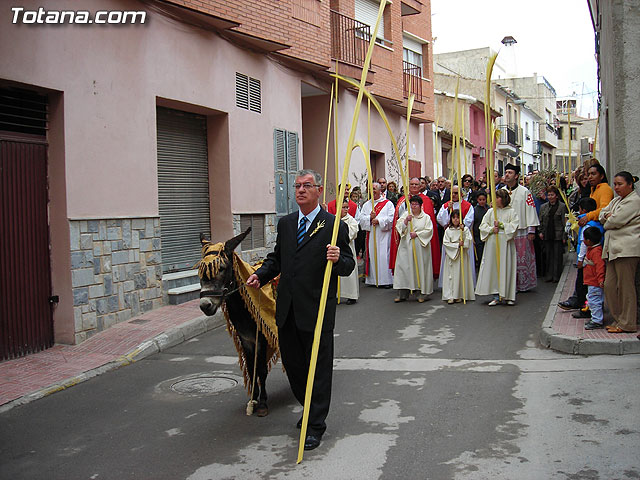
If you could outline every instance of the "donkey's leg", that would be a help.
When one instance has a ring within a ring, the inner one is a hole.
[[[260,393],[256,410],[256,412],[259,417],[263,417],[268,414],[266,380],[268,372],[267,345],[267,341],[264,335],[260,334],[258,343],[257,366],[256,372],[260,388]]]
[[[252,400],[258,400],[260,388],[258,380],[258,376],[256,373],[256,377],[255,382],[253,377],[254,373],[255,345],[254,340],[249,340],[242,338],[241,339],[242,346],[246,357],[246,366],[249,378],[249,382],[247,386],[250,394],[253,388]]]

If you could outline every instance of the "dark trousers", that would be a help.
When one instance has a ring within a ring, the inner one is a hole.
[[[278,328],[279,341],[281,358],[293,393],[298,402],[302,405],[304,404],[309,367],[313,342],[314,332],[301,331],[297,328],[294,316],[293,309],[291,309],[284,325]],[[322,331],[319,348],[308,422],[307,434],[322,435],[326,429],[325,420],[329,411],[331,396],[334,342],[333,330],[328,331]]]
[[[583,269],[579,267],[577,274],[574,287],[574,291],[571,297],[567,299],[567,302],[572,303],[582,308],[586,301],[586,297],[588,288],[583,282]]]
[[[561,240],[554,240],[552,241],[544,241],[545,263],[546,261],[545,269],[547,281],[548,280],[558,281],[562,273],[563,265],[563,260],[564,246]]]
[[[364,254],[366,246],[366,231],[362,230],[359,226],[359,230],[355,240],[356,255],[364,258]],[[356,267],[357,269],[357,264]]]
[[[484,246],[484,242],[478,240],[475,244],[476,267],[477,268],[479,268],[483,256]]]

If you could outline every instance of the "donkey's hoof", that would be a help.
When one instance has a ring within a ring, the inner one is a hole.
[[[255,410],[258,417],[264,417],[268,415],[268,407],[266,403],[261,403],[257,405],[256,410]]]

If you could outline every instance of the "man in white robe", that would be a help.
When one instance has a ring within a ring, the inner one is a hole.
[[[367,260],[365,264],[366,268],[366,284],[379,286],[385,288],[391,288],[393,283],[393,275],[389,265],[389,255],[394,213],[395,209],[391,201],[382,197],[380,183],[374,182],[372,186],[373,192],[373,206],[371,199],[362,206],[359,223],[362,230],[367,231]]]
[[[505,187],[510,193],[511,199],[511,205],[519,219],[519,226],[514,240],[517,258],[517,280],[516,287],[518,292],[524,292],[536,287],[537,282],[535,254],[533,242],[535,237],[536,227],[540,225],[532,194],[526,187],[519,185],[520,167],[512,164],[507,164],[504,171]]]
[[[497,221],[492,207],[485,215],[479,227],[481,239],[485,242],[485,248],[478,275],[475,292],[476,296],[494,294],[494,299],[489,302],[489,306],[494,306],[506,301],[507,305],[514,305],[516,296],[516,254],[514,240],[519,222],[515,210],[508,203],[503,207],[502,198],[497,198],[496,203]],[[505,193],[504,198],[510,199]],[[495,259],[499,257],[499,262]]]

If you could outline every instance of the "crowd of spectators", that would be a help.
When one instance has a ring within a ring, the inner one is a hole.
[[[578,269],[573,295],[558,305],[565,310],[575,310],[573,316],[586,319],[586,330],[604,328],[602,304],[606,304],[614,320],[606,329],[613,333],[637,331],[640,248],[640,199],[633,188],[638,178],[624,171],[614,175],[611,187],[604,168],[594,159],[568,175],[551,170],[534,171],[522,176],[518,165],[507,165],[504,174],[494,171],[496,213],[492,207],[492,192],[485,172],[475,178],[469,174],[463,175],[459,186],[457,179],[418,177],[409,180],[410,209],[406,209],[404,187],[380,177],[373,183],[374,201],[368,199],[367,186],[348,189],[348,198],[357,208],[353,219],[360,225],[354,241],[354,252],[366,262],[366,284],[398,290],[396,302],[407,301],[413,294],[419,302],[424,302],[437,286],[442,287],[442,298],[449,303],[475,299],[473,294],[494,295],[488,305],[515,304],[515,292],[530,289],[521,287],[522,261],[535,264],[535,275],[547,282],[559,282],[563,270],[565,253],[575,252],[575,265]],[[531,243],[531,255],[522,249]],[[461,266],[465,263],[471,268],[471,273]],[[529,210],[535,205],[535,219]],[[430,275],[440,282],[431,282]],[[491,258],[483,263],[486,254]]]

